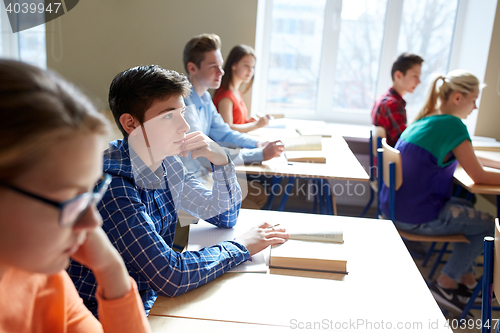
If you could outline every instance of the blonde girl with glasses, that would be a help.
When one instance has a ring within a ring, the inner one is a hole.
[[[23,63],[0,59],[0,202],[0,332],[150,332],[135,283],[128,275],[121,257],[111,244],[101,228],[102,221],[95,205],[109,185],[109,178],[105,176],[93,190],[102,174],[102,141],[109,125],[80,92],[57,75]],[[100,323],[84,306],[65,270],[71,257],[92,269],[98,282],[97,295],[99,301]]]

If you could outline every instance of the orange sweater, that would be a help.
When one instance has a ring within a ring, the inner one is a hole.
[[[151,332],[146,318],[142,302],[137,292],[136,283],[131,278],[132,288],[123,298],[112,300],[105,300],[101,298],[99,288],[97,292],[99,304],[99,316],[101,323],[92,315],[84,305],[67,273],[62,271],[55,275],[38,274],[10,268],[4,275],[0,281],[0,332],[22,333],[27,332],[73,333],[102,332]]]

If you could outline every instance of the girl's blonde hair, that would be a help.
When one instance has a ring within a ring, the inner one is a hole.
[[[458,92],[464,95],[466,95],[472,92],[479,87],[480,82],[474,75],[464,70],[457,69],[450,72],[445,76],[437,75],[431,79],[431,82],[426,99],[426,103],[417,115],[414,121],[421,119],[433,113],[439,109],[440,103],[446,102],[452,94],[454,92]],[[443,81],[441,85],[437,86],[439,80]]]
[[[2,121],[0,121],[0,181],[9,181],[31,168],[36,166],[50,148],[71,135],[92,133],[107,134],[109,123],[104,116],[98,113],[90,101],[76,88],[54,73],[21,62],[10,60],[0,60],[0,114]]]

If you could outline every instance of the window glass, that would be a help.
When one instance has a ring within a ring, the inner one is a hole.
[[[313,1],[307,0],[275,0],[273,5],[269,63],[268,70],[266,100],[266,109],[298,109],[309,110],[313,114],[317,103],[318,80],[320,67],[324,21],[325,0],[317,0]]]
[[[402,17],[398,43],[398,54],[408,51],[422,55],[424,62],[422,68],[421,83],[412,94],[405,94],[404,99],[408,102],[406,107],[409,121],[411,121],[422,106],[426,95],[430,77],[432,73],[438,73],[447,74],[451,49],[458,3],[457,0],[443,0],[423,1],[405,0],[403,6],[403,13]]]
[[[337,109],[371,109],[374,103],[380,62],[381,50],[383,40],[385,19],[387,4],[387,0],[350,0],[342,2],[341,20],[333,89],[333,107]]]
[[[47,65],[46,54],[46,24],[41,24],[32,28],[18,32],[16,35],[18,35],[19,51],[20,60],[45,69]],[[43,16],[43,13],[36,13],[29,16],[29,17],[37,22],[44,19],[36,18],[35,15]]]

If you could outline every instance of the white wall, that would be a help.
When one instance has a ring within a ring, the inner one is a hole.
[[[185,72],[182,63],[182,53],[185,43],[192,37],[201,33],[216,33],[222,38],[222,53],[225,57],[234,45],[243,43],[254,46],[256,26],[257,0],[165,0],[161,1],[145,0],[138,1],[122,0],[81,0],[75,8],[60,18],[47,25],[47,67],[58,72],[81,88],[97,105],[100,109],[109,109],[107,102],[109,85],[115,75],[125,69],[139,65],[157,64],[165,68]]]

